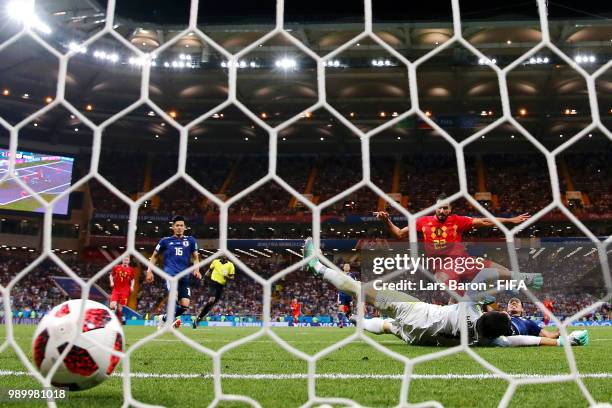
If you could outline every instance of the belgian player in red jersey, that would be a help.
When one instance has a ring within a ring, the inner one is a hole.
[[[299,321],[299,317],[301,313],[301,305],[295,297],[291,302],[290,306],[292,315],[293,323],[296,326]]]
[[[553,300],[549,298],[547,298],[543,301],[543,305],[548,311],[552,313],[553,312],[554,304]],[[544,314],[543,319],[543,321],[544,325],[548,325],[550,321],[548,314]]]
[[[486,218],[475,218],[453,214],[451,204],[443,202],[447,197],[442,194],[437,199],[438,205],[435,211],[435,215],[419,217],[416,221],[417,232],[421,233],[425,248],[425,254],[430,257],[459,258],[472,258],[462,244],[462,233],[472,228],[479,228],[496,226],[493,222]],[[475,280],[485,281],[506,280],[512,279],[512,273],[505,267],[489,260],[485,260],[481,263],[477,262],[465,262],[460,272],[450,262],[439,263],[433,271],[437,281],[447,283],[451,280],[466,282],[474,281],[479,272],[483,271],[482,276]],[[382,211],[373,213],[380,220],[384,222],[394,238],[401,240],[407,239],[409,235],[409,227],[399,228],[391,220],[387,212]],[[543,282],[542,275],[538,273],[520,273],[519,278],[527,285],[539,289]],[[504,224],[519,224],[529,219],[530,215],[525,213],[515,217],[507,218],[495,217],[498,221]]]
[[[133,290],[134,284],[134,271],[130,264],[130,257],[128,256],[123,259],[121,264],[114,267],[111,272],[110,279],[110,285],[112,290],[110,306],[110,309],[114,311],[120,321],[122,321],[122,307],[127,304],[128,297]]]

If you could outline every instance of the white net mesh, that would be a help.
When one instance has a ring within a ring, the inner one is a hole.
[[[136,220],[140,206],[177,180],[182,179],[220,208],[219,251],[201,262],[206,263],[223,253],[263,288],[263,327],[257,332],[214,351],[204,347],[168,325],[162,330],[139,340],[124,353],[115,353],[122,357],[124,405],[149,406],[136,400],[132,395],[130,371],[130,356],[149,341],[170,331],[183,342],[213,360],[214,397],[213,406],[223,401],[239,401],[258,407],[259,402],[244,396],[222,393],[221,358],[223,354],[263,335],[269,335],[281,348],[308,363],[308,406],[325,403],[357,406],[356,402],[347,399],[318,397],[315,386],[317,361],[351,342],[360,339],[405,366],[399,399],[401,406],[413,406],[409,402],[410,382],[416,365],[463,351],[498,378],[507,381],[508,387],[498,406],[508,406],[518,386],[528,384],[562,382],[575,382],[590,405],[595,405],[596,401],[585,386],[578,371],[572,349],[566,341],[565,351],[570,370],[569,374],[533,377],[505,374],[468,347],[465,324],[462,330],[462,345],[411,359],[391,351],[364,334],[360,323],[354,334],[314,355],[309,355],[293,347],[270,329],[270,317],[272,285],[277,279],[301,268],[309,259],[303,260],[268,279],[263,278],[251,270],[228,250],[228,208],[269,181],[274,181],[312,210],[314,245],[320,248],[321,210],[365,186],[372,189],[409,220],[411,242],[417,242],[416,218],[432,211],[433,206],[412,215],[370,180],[370,141],[372,137],[411,116],[417,117],[441,135],[454,149],[458,159],[460,191],[449,197],[449,201],[462,197],[493,221],[504,234],[509,245],[512,270],[520,269],[513,245],[515,234],[553,209],[558,209],[590,239],[597,249],[607,287],[612,288],[606,250],[612,236],[602,242],[571,212],[562,204],[555,158],[586,134],[598,130],[612,140],[612,134],[601,122],[595,86],[596,79],[612,66],[611,60],[590,74],[558,48],[550,39],[545,0],[537,0],[542,38],[538,44],[503,69],[493,63],[489,65],[498,78],[503,116],[459,143],[420,109],[416,71],[423,63],[453,45],[461,45],[483,61],[489,58],[462,36],[459,0],[452,0],[453,34],[450,39],[412,63],[373,32],[371,0],[364,1],[364,31],[327,55],[320,57],[284,27],[284,1],[277,0],[275,28],[236,54],[231,54],[197,27],[199,0],[192,0],[188,28],[154,51],[158,54],[171,47],[184,36],[193,33],[211,46],[228,61],[229,85],[228,99],[183,127],[149,97],[152,55],[140,50],[114,30],[115,0],[109,0],[104,29],[84,41],[82,46],[86,47],[107,34],[143,60],[140,99],[98,125],[93,122],[65,98],[68,65],[70,58],[78,54],[78,49],[62,54],[46,42],[27,20],[23,29],[0,45],[0,52],[24,36],[29,37],[59,60],[59,75],[56,94],[52,102],[14,125],[1,118],[0,123],[10,131],[10,152],[16,153],[19,132],[37,117],[61,105],[93,131],[93,145],[90,170],[86,176],[49,203],[18,178],[16,182],[45,208],[42,256],[13,278],[7,286],[1,288],[5,313],[11,315],[10,292],[21,278],[36,268],[45,257],[57,263],[66,274],[81,285],[84,300],[96,280],[108,273],[114,264],[109,264],[86,283],[78,276],[52,251],[53,204],[94,178],[130,207],[126,254],[131,254],[144,264],[149,262],[136,248]],[[509,230],[468,193],[464,153],[465,146],[505,122],[510,123],[545,156],[548,164],[553,201],[524,224]],[[301,115],[323,107],[361,139],[363,177],[361,181],[341,194],[315,205],[277,175],[277,159],[278,134],[300,119]],[[548,48],[583,77],[587,85],[592,122],[572,138],[552,151],[548,150],[513,117],[510,106],[507,77],[512,70],[544,48]],[[235,106],[269,134],[269,168],[266,176],[225,202],[202,187],[186,171],[189,130],[229,105]],[[411,109],[368,132],[362,131],[326,101],[326,63],[368,37],[408,68]],[[149,104],[156,113],[180,132],[179,165],[176,174],[134,202],[98,173],[103,130],[144,103]],[[257,47],[277,35],[282,36],[317,63],[318,102],[274,128],[250,110],[237,97],[237,71],[241,60]],[[43,378],[16,344],[11,319],[6,320],[6,339],[0,347],[0,352],[11,346],[30,373],[44,386],[49,386],[53,371]],[[564,337],[568,326],[609,299],[609,296],[562,322],[551,316]],[[193,272],[193,267],[172,278],[156,267],[155,273],[170,281],[175,289],[179,278]],[[10,154],[8,177],[15,177],[15,154]],[[171,314],[176,300],[176,291],[171,291],[168,303]],[[529,292],[528,297],[544,312],[543,304]],[[441,406],[436,401],[429,401],[416,406]],[[32,3],[24,1],[24,7],[35,7]],[[324,260],[331,267],[335,267],[330,261]]]

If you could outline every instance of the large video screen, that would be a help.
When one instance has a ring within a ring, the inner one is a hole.
[[[15,161],[15,175],[5,180],[0,182],[0,210],[18,211],[43,213],[44,209],[38,201],[29,192],[16,182],[17,177],[27,185],[43,199],[50,201],[57,195],[71,187],[74,158],[47,154],[17,151]],[[69,211],[69,195],[66,195],[53,206],[53,213],[57,215],[67,215]],[[0,149],[0,178],[8,172],[9,162],[9,150]]]

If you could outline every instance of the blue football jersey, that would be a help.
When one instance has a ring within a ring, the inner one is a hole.
[[[338,303],[341,304],[349,304],[353,301],[353,296],[345,293],[339,290],[338,295]],[[347,275],[352,278],[350,279],[356,280],[357,277],[355,272],[348,272],[348,274]]]
[[[525,318],[512,316],[511,318],[512,324],[512,335],[525,335],[538,336],[541,330],[538,324],[534,321]]]
[[[190,236],[184,236],[180,238],[176,236],[169,236],[161,239],[155,249],[158,253],[163,254],[163,268],[165,272],[172,276],[174,276],[186,269],[191,265],[192,254],[198,250],[197,240]]]

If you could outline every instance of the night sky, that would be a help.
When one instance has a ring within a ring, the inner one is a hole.
[[[266,24],[274,22],[275,6],[276,2],[272,0],[200,0],[199,23],[232,24],[242,22]],[[358,22],[363,20],[363,0],[357,0],[298,0],[286,0],[285,5],[285,21],[292,22],[330,23],[335,22]],[[373,0],[373,13],[375,22],[422,22],[451,21],[451,11],[450,0],[429,0],[422,2],[390,0]],[[163,24],[182,24],[189,12],[190,0],[118,0],[116,12],[118,16],[135,20]],[[460,2],[463,20],[507,19],[511,20],[530,19],[537,19],[536,0],[518,1],[487,1],[465,0]],[[549,19],[600,19],[604,20],[612,18],[612,1],[579,1],[557,0],[549,2]],[[100,1],[104,8],[107,2]]]

